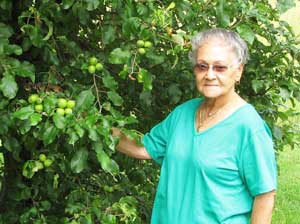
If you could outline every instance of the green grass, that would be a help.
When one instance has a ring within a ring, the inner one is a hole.
[[[274,211],[272,224],[300,224],[300,177],[299,173],[300,169],[300,150],[294,149],[296,150],[285,150],[279,154],[277,159],[279,166],[278,188],[276,198],[276,202]]]

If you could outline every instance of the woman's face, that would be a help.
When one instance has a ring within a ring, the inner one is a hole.
[[[219,41],[213,41],[209,42],[206,42],[198,49],[196,57],[196,64],[194,70],[196,81],[196,85],[199,92],[204,96],[208,98],[216,98],[225,96],[234,92],[235,91],[234,87],[236,82],[240,80],[243,69],[243,65],[240,65],[237,60],[237,56],[229,46],[227,46]]]

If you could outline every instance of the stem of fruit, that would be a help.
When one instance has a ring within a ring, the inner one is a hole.
[[[93,79],[94,85],[96,91],[96,95],[97,101],[99,108],[99,112],[101,115],[102,107],[102,106],[100,102],[99,91],[96,83],[96,79],[95,75],[93,75]]]

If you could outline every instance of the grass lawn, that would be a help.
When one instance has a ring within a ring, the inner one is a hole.
[[[277,161],[280,167],[278,181],[278,188],[276,198],[276,202],[275,209],[273,215],[273,219],[272,224],[300,224],[300,150],[294,149],[296,150],[285,150],[279,154]]]

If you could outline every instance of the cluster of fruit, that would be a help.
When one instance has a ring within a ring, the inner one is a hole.
[[[43,106],[42,101],[43,101],[41,97],[40,98],[38,94],[33,94],[29,96],[28,101],[30,103],[34,105],[34,109],[38,112],[42,112],[43,110]]]
[[[138,40],[137,43],[138,48],[138,52],[139,54],[144,55],[146,53],[146,49],[150,49],[152,47],[152,43],[150,41]]]
[[[51,166],[53,162],[52,160],[48,159],[46,155],[44,154],[40,154],[39,156],[39,160],[36,160],[35,162],[35,166],[33,170],[35,172],[39,171],[37,170],[42,170],[44,167],[47,168]]]
[[[103,66],[102,63],[98,62],[97,58],[96,57],[92,57],[89,59],[89,63],[88,70],[90,74],[94,74],[97,71],[101,71],[103,70]]]
[[[61,115],[65,115],[72,114],[73,110],[71,110],[75,107],[76,103],[74,100],[68,100],[63,98],[59,98],[57,102],[58,109],[57,107],[56,109],[56,113]]]

